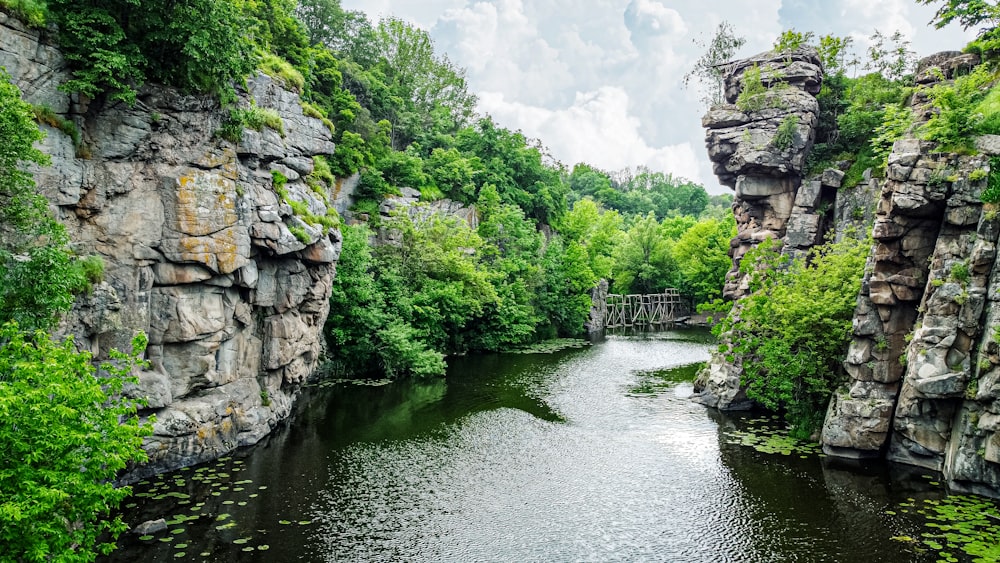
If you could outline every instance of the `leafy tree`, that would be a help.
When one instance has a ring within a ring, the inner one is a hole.
[[[805,47],[811,42],[814,36],[814,32],[796,32],[793,28],[782,32],[776,40],[773,46],[773,50],[777,52],[783,52],[795,50]]]
[[[576,202],[571,209],[557,224],[557,229],[565,239],[578,243],[586,249],[589,259],[588,266],[597,279],[609,279],[612,275],[614,250],[621,238],[623,220],[617,212],[603,209],[592,199],[588,197]]]
[[[916,62],[916,55],[910,48],[910,42],[904,38],[901,32],[897,30],[892,35],[886,36],[877,30],[870,38],[871,43],[868,49],[868,59],[865,65],[865,70],[871,70],[890,80],[898,80],[912,72]]]
[[[843,378],[841,363],[850,339],[852,318],[870,242],[847,237],[843,241],[827,243],[814,249],[806,261],[799,259],[789,264],[770,241],[766,241],[745,256],[741,264],[741,271],[749,275],[752,293],[741,301],[729,316],[713,329],[717,335],[725,335],[727,343],[722,346],[725,353],[742,358],[744,373],[741,383],[746,386],[748,396],[770,410],[784,412],[796,435],[807,438],[821,424],[830,395]]]
[[[732,60],[735,54],[746,42],[745,38],[735,35],[734,29],[730,23],[724,21],[719,24],[713,37],[707,44],[695,41],[699,46],[706,48],[706,52],[696,61],[693,69],[686,74],[683,79],[683,84],[688,87],[692,80],[697,80],[707,92],[702,101],[706,107],[722,102],[724,95],[724,82],[725,72],[723,65]]]
[[[936,28],[941,28],[956,20],[966,30],[970,28],[982,25],[981,34],[996,28],[1000,25],[1000,6],[987,0],[944,0],[930,23],[934,24]],[[915,0],[917,4],[930,5],[939,4],[943,0]]]
[[[523,344],[534,338],[536,329],[541,319],[535,307],[536,293],[542,282],[542,269],[539,264],[543,237],[525,217],[523,210],[513,205],[501,203],[495,186],[487,185],[482,188],[477,205],[480,221],[477,231],[484,242],[479,255],[480,262],[487,271],[498,298],[496,302],[487,304],[483,315],[472,323],[469,341],[470,349],[495,351]]]
[[[65,228],[51,217],[46,200],[36,192],[33,178],[22,166],[30,164],[47,165],[50,159],[32,145],[44,136],[35,123],[30,105],[20,100],[20,91],[10,82],[7,73],[0,68],[0,138],[5,139],[0,145],[0,322],[15,320],[24,330],[46,329],[54,324],[59,314],[69,310],[74,300],[74,294],[86,287],[87,281],[70,252]]]
[[[670,276],[675,267],[670,254],[669,241],[652,213],[643,217],[637,218],[629,228],[615,254],[614,281],[613,288],[616,293],[637,293],[642,294],[657,293],[670,286]]]
[[[681,280],[679,289],[682,295],[691,295],[695,304],[708,303],[720,297],[727,273],[732,263],[728,253],[730,240],[736,235],[735,223],[731,213],[726,220],[706,219],[700,221],[683,233],[671,248],[671,254],[677,265]]]
[[[151,425],[138,422],[135,403],[121,396],[122,387],[145,347],[145,337],[135,338],[131,355],[112,352],[113,362],[102,365],[102,377],[96,377],[89,353],[77,353],[72,340],[55,343],[42,331],[27,335],[11,322],[0,327],[0,440],[0,552],[16,561],[92,561],[97,553],[109,554],[115,544],[98,541],[103,532],[115,539],[126,527],[120,516],[110,517],[109,513],[132,492],[128,487],[116,488],[113,477],[129,463],[146,460],[141,438],[151,433]]]
[[[92,98],[106,92],[110,99],[134,104],[137,88],[148,78],[195,92],[212,92],[222,94],[225,99],[233,99],[233,81],[240,80],[257,66],[251,39],[244,32],[253,24],[239,4],[226,0],[180,0],[173,2],[143,2],[139,0],[48,0],[49,10],[60,29],[59,38],[64,55],[74,68],[74,79],[63,86],[67,90],[80,92]]]

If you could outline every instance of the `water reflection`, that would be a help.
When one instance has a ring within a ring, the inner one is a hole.
[[[746,427],[743,417],[726,417],[690,403],[691,384],[662,369],[704,361],[712,344],[704,330],[608,337],[590,347],[547,355],[495,355],[452,359],[447,379],[309,390],[290,424],[260,446],[211,467],[208,482],[169,476],[125,515],[132,524],[162,515],[199,514],[151,538],[125,537],[125,548],[110,560],[319,561],[920,561],[888,540],[910,521],[885,515],[886,508],[909,494],[883,465],[848,469],[815,457],[769,455],[726,443],[725,432]],[[189,498],[161,497],[167,489]]]

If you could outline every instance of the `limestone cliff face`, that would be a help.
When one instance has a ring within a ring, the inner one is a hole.
[[[844,362],[850,380],[831,400],[820,440],[828,454],[847,457],[886,457],[895,461],[941,471],[954,488],[1000,497],[1000,272],[997,249],[1000,223],[996,206],[982,204],[979,197],[985,187],[990,155],[1000,154],[1000,139],[980,138],[980,155],[969,156],[938,152],[934,144],[909,138],[894,144],[885,180],[871,179],[854,189],[837,191],[843,174],[829,169],[820,178],[803,181],[801,162],[810,147],[808,141],[792,152],[758,150],[779,115],[732,116],[737,111],[732,105],[712,109],[705,118],[708,148],[721,181],[737,188],[734,208],[740,233],[732,243],[733,264],[725,294],[735,300],[747,293],[736,270],[745,251],[764,238],[780,238],[785,252],[803,251],[831,230],[838,236],[849,236],[849,227],[874,219],[874,241],[853,321],[853,339]],[[739,384],[741,365],[716,356],[698,379],[696,401],[728,410],[750,407]],[[731,103],[738,94],[740,74],[753,63],[763,68],[778,67],[777,75],[812,76],[805,64],[817,64],[805,54],[796,54],[797,59],[767,54],[733,64],[727,94]],[[925,59],[918,70],[918,83],[947,79],[976,62],[959,53],[943,53]],[[815,91],[812,78],[798,78],[803,89],[795,95],[804,114],[812,107],[800,94]],[[913,97],[916,119],[927,119],[926,98],[918,93]],[[781,72],[782,64],[795,66],[794,71]],[[818,210],[832,208],[830,217]]]
[[[145,442],[151,462],[133,472],[131,478],[212,459],[240,446],[257,442],[288,414],[300,383],[314,370],[319,359],[330,288],[340,248],[339,231],[310,226],[275,192],[271,172],[276,170],[286,177],[288,198],[305,203],[313,215],[326,215],[325,197],[311,190],[303,180],[313,169],[312,156],[334,152],[331,134],[320,121],[304,116],[297,96],[262,75],[249,80],[240,101],[279,112],[286,132],[246,130],[237,145],[214,135],[225,115],[213,98],[183,95],[169,88],[144,87],[135,107],[97,105],[60,92],[55,88],[69,77],[58,51],[32,31],[0,12],[0,60],[29,102],[51,107],[58,115],[76,122],[82,133],[81,148],[62,132],[46,126],[42,149],[52,156],[52,166],[36,171],[36,181],[70,231],[75,248],[82,254],[99,254],[105,262],[105,280],[65,318],[61,331],[74,336],[78,346],[104,359],[112,347],[124,348],[139,329],[150,335],[147,357],[152,367],[139,373],[140,384],[128,392],[149,399],[144,415],[155,415],[154,435]],[[301,229],[298,239],[288,227]]]

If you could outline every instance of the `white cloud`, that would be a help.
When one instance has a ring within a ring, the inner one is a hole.
[[[624,21],[631,34],[632,41],[637,45],[665,37],[671,38],[686,35],[688,28],[680,14],[674,9],[668,8],[658,1],[650,0],[631,0],[624,13]]]
[[[628,113],[629,95],[622,88],[607,86],[591,92],[576,94],[573,104],[568,107],[554,110],[510,101],[500,92],[488,92],[481,95],[480,108],[502,124],[515,124],[529,137],[542,139],[550,149],[554,157],[569,166],[579,162],[584,162],[606,170],[614,170],[642,164],[696,181],[702,181],[699,159],[689,142],[656,147],[651,145],[640,135],[639,120]]]
[[[971,36],[954,26],[939,31],[926,26],[937,8],[903,0],[586,0],[341,0],[344,8],[397,15],[429,30],[439,49],[468,71],[470,88],[481,95],[483,111],[490,111],[502,126],[521,130],[541,140],[560,160],[570,163],[581,159],[605,168],[642,164],[704,182],[709,191],[721,191],[705,152],[698,92],[681,89],[681,79],[705,49],[692,40],[708,41],[721,21],[729,21],[748,42],[739,55],[744,56],[769,49],[782,29],[855,37],[858,50],[863,51],[876,27],[887,35],[898,29],[912,40],[912,47],[922,57],[942,49],[960,49]]]

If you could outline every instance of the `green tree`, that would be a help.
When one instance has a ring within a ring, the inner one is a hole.
[[[813,250],[808,260],[797,260],[789,264],[767,240],[745,256],[741,263],[741,271],[750,276],[751,294],[739,302],[730,315],[714,329],[718,335],[726,335],[726,352],[742,358],[744,373],[741,383],[747,387],[747,396],[772,411],[783,411],[797,436],[806,438],[820,426],[831,394],[844,378],[841,365],[851,334],[851,323],[870,242],[847,237],[843,241],[827,243]]]
[[[98,379],[89,354],[76,352],[72,339],[57,344],[41,331],[28,336],[12,322],[0,327],[0,440],[0,552],[16,561],[92,561],[98,553],[108,554],[115,545],[98,541],[102,533],[114,539],[127,528],[120,516],[110,517],[109,513],[132,492],[129,487],[115,487],[114,476],[129,463],[146,460],[141,438],[151,433],[151,426],[138,421],[135,403],[121,395],[123,386],[146,345],[144,336],[134,340],[131,355],[112,352],[113,361],[102,366],[103,375]]]
[[[735,54],[746,42],[745,38],[735,35],[734,29],[730,23],[724,21],[719,24],[713,37],[707,44],[694,41],[707,51],[696,61],[693,69],[686,74],[683,79],[683,84],[688,87],[693,79],[698,81],[706,92],[702,99],[705,106],[709,107],[722,102],[724,95],[724,79],[725,75],[724,64],[732,60]]]
[[[651,211],[646,217],[637,218],[628,229],[620,246],[616,249],[613,288],[616,293],[637,293],[642,294],[657,293],[670,286],[670,277],[675,268],[670,252],[669,241]]]
[[[47,165],[50,159],[32,145],[44,137],[34,121],[31,106],[20,99],[20,91],[10,82],[7,73],[0,68],[0,138],[5,139],[0,145],[0,322],[17,321],[24,330],[46,329],[52,326],[60,315],[72,306],[75,293],[86,287],[87,282],[70,251],[65,228],[51,216],[46,200],[36,192],[33,178],[23,167],[28,164]]]
[[[233,83],[250,73],[256,66],[252,40],[245,32],[253,23],[239,4],[228,0],[180,0],[173,2],[155,2],[135,0],[48,0],[49,10],[59,27],[59,39],[64,55],[74,68],[74,78],[63,86],[66,90],[80,92],[92,98],[106,92],[111,100],[135,103],[136,89],[148,78],[195,92],[215,92],[230,100],[234,96]]]
[[[732,264],[728,253],[730,240],[736,235],[735,223],[731,213],[727,220],[705,219],[700,221],[683,233],[671,248],[671,253],[679,272],[681,281],[678,288],[682,294],[690,296],[696,305],[710,302],[720,297],[726,275]]]
[[[917,4],[930,5],[944,3],[939,8],[931,22],[938,29],[956,21],[966,30],[973,27],[981,26],[981,34],[997,28],[1000,23],[1000,6],[988,0],[915,0]]]

